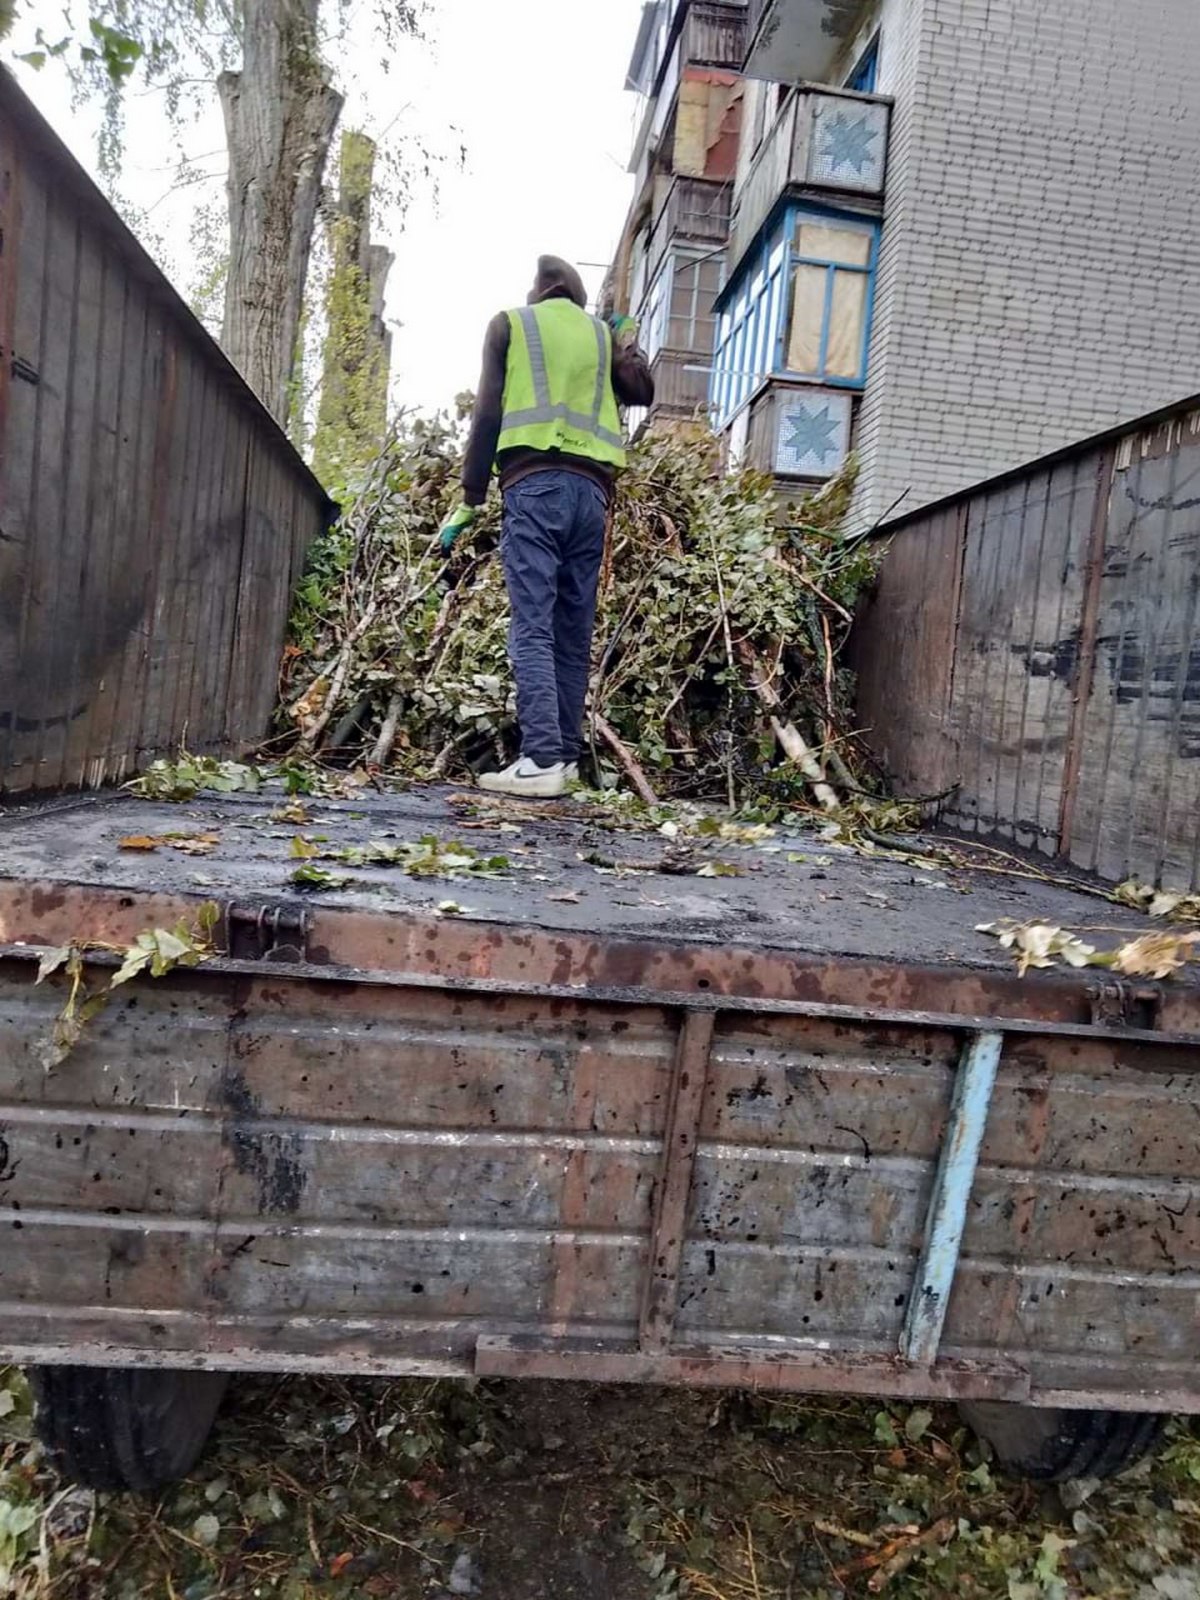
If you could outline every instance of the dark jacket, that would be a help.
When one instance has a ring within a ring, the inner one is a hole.
[[[561,452],[521,448],[495,453],[501,427],[510,327],[507,313],[500,313],[488,324],[481,373],[463,468],[463,498],[468,505],[482,505],[487,493],[493,460],[497,460],[502,490],[532,472],[554,468],[576,471],[594,480],[610,498],[616,476],[614,467]],[[618,348],[614,342],[612,364],[613,389],[620,405],[649,406],[654,399],[654,384],[646,358],[635,345]],[[538,261],[538,273],[530,303],[563,296],[586,310],[586,291],[577,270],[557,257],[543,256]]]

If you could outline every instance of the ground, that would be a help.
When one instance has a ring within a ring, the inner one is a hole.
[[[899,1600],[1191,1600],[1200,1595],[1200,1439],[1178,1424],[1158,1457],[1112,1484],[1041,1489],[1003,1479],[950,1411],[800,1397],[768,1400],[711,1393],[548,1385],[241,1379],[233,1385],[211,1446],[193,1477],[157,1503],[89,1494],[58,1483],[29,1438],[28,1396],[16,1373],[0,1374],[0,1597],[53,1600],[319,1600],[439,1600],[459,1595],[485,1600],[824,1600],[884,1593]]]

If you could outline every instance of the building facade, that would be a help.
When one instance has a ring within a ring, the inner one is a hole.
[[[635,193],[607,291],[619,309],[633,313],[641,325],[641,343],[652,360],[657,396],[650,420],[691,417],[707,408],[715,324],[715,302],[725,280],[733,189],[739,152],[743,85],[741,70],[748,42],[746,0],[652,0],[645,7],[626,86],[639,94],[638,129],[630,167],[635,175]]]
[[[1200,366],[1200,181],[1200,7],[1195,0],[1161,0],[1135,9],[1120,0],[750,0],[726,280],[717,305],[709,402],[714,422],[739,453],[791,482],[821,481],[853,446],[862,462],[853,520],[862,526],[899,504],[906,511],[1195,389]]]

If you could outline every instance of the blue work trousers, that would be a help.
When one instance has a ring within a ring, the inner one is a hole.
[[[580,753],[598,583],[606,535],[607,501],[600,487],[586,476],[569,470],[549,469],[523,477],[503,494],[502,560],[511,609],[509,652],[516,683],[522,755],[541,765],[576,761]]]

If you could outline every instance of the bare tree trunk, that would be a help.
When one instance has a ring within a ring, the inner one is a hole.
[[[243,70],[221,74],[217,82],[225,118],[229,161],[228,194],[231,248],[223,331],[223,348],[280,423],[286,425],[303,296],[322,176],[342,103],[317,52],[317,0],[244,0]]]
[[[371,208],[376,147],[361,131],[343,130],[341,138],[339,197],[329,225],[332,267],[326,304],[327,324],[324,343],[322,385],[313,455],[314,469],[327,482],[337,481],[339,472],[377,456],[386,433],[391,337],[383,318],[386,281],[395,257],[385,246],[371,243]]]

